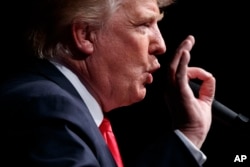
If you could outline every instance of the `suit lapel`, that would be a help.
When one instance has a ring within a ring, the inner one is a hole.
[[[34,64],[36,68],[38,73],[39,73],[44,77],[54,82],[58,85],[63,89],[67,91],[72,95],[77,98],[82,100],[79,94],[74,87],[62,73],[51,63],[47,60],[36,60]]]

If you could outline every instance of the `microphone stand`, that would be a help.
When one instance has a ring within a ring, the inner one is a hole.
[[[232,110],[219,102],[215,99],[214,100],[212,106],[212,114],[213,118],[214,118],[221,123],[222,123],[225,125],[241,131],[242,130],[250,130],[250,119],[246,116],[240,113],[237,113]],[[195,96],[198,97],[198,93],[200,88],[200,85],[194,82],[190,81],[189,84]]]
[[[224,105],[215,100],[213,102],[212,108],[213,116],[215,119],[228,126],[238,130],[250,130],[250,119],[246,116],[240,113],[237,113],[233,111]],[[223,110],[227,111],[226,114],[223,112],[216,112],[217,108],[223,109]]]

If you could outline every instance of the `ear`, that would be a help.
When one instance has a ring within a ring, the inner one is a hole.
[[[76,46],[79,50],[88,55],[89,54],[93,53],[94,47],[90,37],[91,37],[90,32],[91,34],[91,31],[88,24],[86,23],[84,23],[76,22],[72,24],[72,30],[74,41],[76,44]]]

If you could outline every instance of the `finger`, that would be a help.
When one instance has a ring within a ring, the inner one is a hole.
[[[193,46],[195,41],[193,35],[192,37],[191,35],[187,37],[180,45],[177,49],[173,59],[170,65],[170,70],[171,70],[170,72],[172,77],[174,77],[175,74],[178,67],[178,65],[180,61],[182,55],[183,50],[190,51],[191,51],[191,50]]]
[[[189,79],[198,79],[202,81],[202,83],[200,87],[199,96],[200,99],[204,101],[212,102],[215,94],[215,83],[216,81],[212,74],[208,72],[203,69],[195,67],[189,67],[188,70],[188,75]]]
[[[215,93],[215,79],[214,77],[210,77],[205,80],[203,82],[200,88],[199,96],[201,100],[206,101],[210,103],[212,103],[214,99]]]
[[[195,39],[194,36],[190,35],[188,36],[187,37],[182,43],[181,43],[177,49],[177,51],[183,49],[190,51],[191,51],[192,47],[195,43]],[[189,45],[187,45],[187,42],[191,44]]]
[[[191,99],[193,94],[191,89],[189,85],[188,69],[188,65],[190,60],[190,55],[189,51],[185,50],[183,50],[181,58],[176,72],[176,85],[178,88],[181,94],[183,99]]]
[[[181,55],[179,63],[177,67],[176,74],[176,83],[181,87],[188,82],[188,77],[187,72],[188,66],[190,59],[190,54],[187,50],[183,50]]]

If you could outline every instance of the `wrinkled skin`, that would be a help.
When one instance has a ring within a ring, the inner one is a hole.
[[[72,32],[77,47],[87,58],[81,60],[72,58],[65,58],[64,63],[74,71],[85,84],[105,112],[107,112],[118,107],[125,106],[140,101],[146,96],[146,90],[145,85],[153,83],[153,78],[152,73],[160,67],[159,63],[156,56],[162,54],[167,50],[163,39],[158,27],[157,23],[162,17],[158,8],[156,0],[124,0],[120,7],[108,20],[102,29],[95,31],[91,31],[91,27],[75,24],[72,28]],[[211,122],[211,106],[215,90],[215,79],[211,74],[200,68],[188,67],[190,56],[190,52],[195,42],[193,36],[188,36],[180,45],[170,65],[170,73],[166,75],[169,82],[169,91],[167,95],[168,103],[174,118],[174,128],[180,129],[199,149],[201,146],[209,130]],[[197,78],[203,81],[198,98],[194,97],[188,83],[189,79]]]

